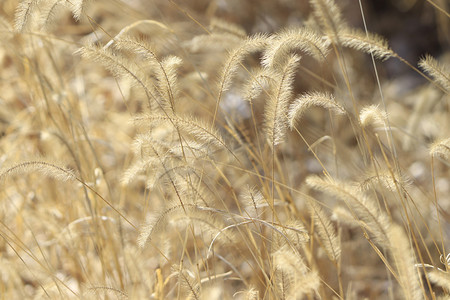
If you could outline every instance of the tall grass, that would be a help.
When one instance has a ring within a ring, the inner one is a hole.
[[[425,53],[419,61],[407,61],[380,35],[367,31],[365,3],[356,1],[366,29],[352,27],[340,1],[324,0],[268,2],[170,1],[115,1],[7,0],[0,4],[1,105],[0,110],[0,299],[106,299],[449,299],[450,142],[449,51],[445,49],[439,58]],[[449,7],[442,1],[428,1],[422,5],[437,17],[435,23],[438,32],[447,32]],[[385,64],[393,61],[407,67],[410,75],[401,79],[386,75]],[[291,25],[284,16],[300,14]],[[415,87],[405,84],[404,78],[419,82]]]

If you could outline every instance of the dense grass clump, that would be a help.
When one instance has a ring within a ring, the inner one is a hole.
[[[423,20],[431,30],[428,36],[417,34],[423,53],[407,42],[407,32],[397,31],[387,39],[369,29],[383,27],[383,22],[398,21],[395,16],[384,20],[377,13],[378,4],[332,0],[288,1],[126,1],[6,0],[0,3],[0,208],[0,299],[128,299],[448,299],[450,295],[450,212],[450,131],[449,6],[443,1],[395,1],[388,10]]]

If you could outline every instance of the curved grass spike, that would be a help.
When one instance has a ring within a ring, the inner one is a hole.
[[[120,55],[116,55],[107,47],[99,48],[88,46],[82,48],[81,53],[86,57],[91,57],[95,60],[101,62],[104,66],[117,75],[124,75],[130,78],[145,90],[150,109],[152,107],[150,100],[153,99],[164,114],[163,118],[171,123],[177,131],[179,141],[182,146],[183,156],[186,161],[184,152],[183,139],[180,132],[180,127],[178,123],[179,118],[176,117],[174,103],[174,92],[176,84],[176,69],[173,67],[181,61],[176,57],[170,57],[161,62],[153,51],[145,44],[138,42],[132,42],[131,50],[137,51],[153,59],[160,68],[155,74],[160,83],[159,90],[148,74],[146,74],[134,63]],[[115,42],[120,46],[127,48],[120,40]],[[180,203],[182,203],[181,197],[179,197]]]
[[[72,170],[63,168],[54,163],[43,161],[42,160],[38,161],[28,161],[16,164],[10,167],[4,168],[0,171],[0,181],[5,179],[6,177],[21,173],[28,173],[33,171],[42,173],[44,175],[55,179],[61,181],[76,180],[96,195],[112,209],[129,224],[135,229],[138,230],[137,227],[107,200],[103,197],[93,188],[78,177],[74,173]]]
[[[340,9],[336,4],[334,0],[309,0],[310,4],[312,5],[314,14],[326,35],[334,42],[332,43],[338,44],[338,35],[343,29],[347,27],[342,16]]]
[[[202,216],[207,216],[203,220],[210,220],[213,224],[215,218],[211,218],[210,214],[215,212],[218,213],[214,209],[210,209],[206,207],[201,207],[195,204],[184,203],[183,205],[176,205],[155,213],[150,216],[143,226],[141,226],[140,233],[137,242],[140,248],[145,248],[148,243],[152,240],[154,234],[163,228],[168,218],[174,217],[178,214],[189,218],[189,213],[197,217]],[[220,228],[216,230],[221,230]]]
[[[295,78],[295,73],[300,61],[300,57],[295,54],[291,54],[289,58],[285,61],[283,65],[274,66],[278,69],[272,71],[276,76],[276,81],[270,89],[264,112],[266,137],[272,149],[284,140],[288,123],[288,106],[293,94],[292,90],[293,82]]]
[[[100,297],[100,295],[99,291],[105,292],[112,293],[121,298],[129,298],[129,297],[128,293],[127,293],[122,290],[121,289],[107,286],[89,286],[87,290],[91,292],[90,293],[94,294],[98,297]]]
[[[267,87],[276,80],[273,78],[273,74],[269,68],[257,68],[252,72],[252,74],[242,89],[243,93],[243,99],[247,101],[252,104],[254,99],[258,98],[263,92],[267,93]]]
[[[292,130],[294,128],[295,124],[302,116],[307,109],[312,106],[319,106],[330,110],[338,114],[345,114],[346,110],[339,104],[335,101],[334,96],[328,93],[318,92],[309,92],[311,93],[306,93],[296,98],[294,102],[290,105],[288,113],[289,126]]]
[[[308,204],[309,209],[315,224],[317,228],[317,233],[320,239],[324,249],[329,259],[337,265],[341,255],[341,249],[340,240],[332,223],[331,222],[329,217],[327,216],[319,205],[315,203],[315,200],[309,199]]]
[[[218,94],[215,107],[212,124],[210,125],[213,126],[216,120],[220,102],[221,102],[222,96],[229,88],[232,82],[233,77],[236,73],[239,66],[242,62],[246,56],[253,52],[262,51],[267,45],[270,39],[267,35],[259,34],[248,38],[243,41],[242,46],[230,51],[230,52],[222,70],[218,84]]]
[[[360,125],[364,128],[368,127],[369,126],[381,126],[384,128],[388,127],[387,126],[388,114],[384,111],[380,109],[378,105],[370,105],[362,108],[360,112],[359,117]]]
[[[30,29],[33,19],[35,12],[35,10],[41,0],[22,0],[17,7],[15,17],[14,27],[17,32],[22,32],[26,30]]]
[[[61,5],[63,1],[59,0],[54,0],[52,1],[44,1],[44,3],[41,2],[39,6],[39,10],[41,11],[41,15],[39,18],[39,24],[42,29],[44,29],[50,25],[52,24],[52,19],[56,17],[59,12],[59,9],[61,9],[62,5]]]
[[[153,240],[153,236],[164,229],[168,222],[172,220],[174,224],[179,224],[181,220],[193,221],[193,224],[202,226],[203,231],[209,232],[213,237],[211,244],[216,240],[218,236],[222,234],[227,227],[223,218],[222,212],[212,209],[194,204],[184,203],[184,205],[175,205],[164,210],[152,214],[141,228],[137,242],[140,248],[144,248]],[[227,231],[224,235],[227,241],[225,244],[230,245],[237,242],[236,236],[231,232]]]
[[[330,42],[308,27],[301,27],[299,28],[292,28],[286,29],[274,35],[264,54],[262,61],[262,64],[267,67],[272,67],[276,65],[283,65],[283,60],[289,58],[290,53],[298,49],[312,56],[317,61],[322,62],[326,57],[329,51]]]
[[[437,156],[442,158],[448,161],[450,161],[450,138],[446,138],[446,139],[439,140],[433,143],[430,148],[430,154],[433,156]]]
[[[62,0],[65,2],[70,6],[71,10],[72,13],[75,19],[75,20],[79,21],[81,19],[81,15],[82,15],[85,8],[85,3],[88,1],[84,0]]]
[[[187,295],[186,299],[192,299],[199,300],[201,299],[200,294],[201,296],[201,284],[198,279],[192,276],[191,277],[191,272],[189,270],[185,269],[180,265],[181,266],[174,266],[173,269],[178,271],[175,272],[177,273],[179,278],[178,283],[182,289]],[[182,295],[178,295],[179,297]]]
[[[284,246],[271,253],[275,270],[274,273],[276,286],[280,291],[280,296],[283,295],[282,299],[302,299],[305,294],[312,294],[320,287],[320,279],[318,275],[315,271],[310,271],[300,256],[295,253],[288,247]]]
[[[315,175],[311,175],[306,179],[306,183],[311,187],[317,190],[324,192],[329,195],[334,196],[344,202],[352,213],[355,219],[363,222],[362,227],[363,230],[367,230],[373,234],[374,238],[377,243],[386,247],[386,243],[388,235],[388,230],[391,223],[387,215],[376,207],[372,199],[368,198],[364,193],[360,192],[357,188],[346,183],[329,178],[325,179],[319,177]]]
[[[436,59],[429,55],[427,55],[419,61],[419,67],[423,69],[427,73],[433,77],[437,83],[441,85],[449,94],[450,92],[450,72],[448,68],[444,65],[438,62]]]
[[[411,181],[405,174],[401,174],[401,177],[398,176],[398,174],[392,172],[387,169],[382,169],[380,170],[372,170],[368,172],[360,183],[360,187],[362,191],[368,191],[374,188],[377,189],[378,186],[383,187],[388,190],[392,192],[396,192],[399,187],[404,190],[411,186]]]
[[[28,30],[39,30],[48,26],[51,22],[52,18],[56,15],[59,8],[64,7],[69,7],[75,20],[79,22],[85,6],[84,0],[22,0],[17,7],[15,15],[15,30],[18,32],[22,32]]]
[[[157,84],[156,86],[162,101],[164,107],[168,106],[173,113],[175,113],[175,99],[177,96],[177,68],[181,63],[181,59],[176,56],[168,56],[163,59],[159,59],[156,53],[148,43],[144,41],[129,37],[123,38],[114,38],[115,43],[113,44],[117,49],[130,51],[130,52],[142,55],[145,59],[144,64],[149,64],[156,75],[157,80]],[[165,104],[169,102],[169,106]]]
[[[390,49],[387,40],[378,35],[370,33],[366,33],[362,31],[354,29],[345,28],[338,33],[339,37],[339,41],[342,46],[351,48],[365,53],[372,54],[376,58],[384,61],[397,55]]]
[[[0,99],[0,183],[3,191],[0,249],[6,253],[2,275],[12,280],[0,283],[0,289],[6,298],[41,297],[54,298],[83,297],[156,298],[218,298],[313,299],[377,297],[435,300],[448,294],[450,279],[438,259],[446,255],[445,228],[450,216],[445,210],[450,147],[447,98],[450,84],[445,52],[439,60],[427,55],[415,67],[394,52],[384,39],[368,31],[361,0],[346,8],[346,14],[363,19],[364,32],[348,28],[337,5],[349,1],[309,0],[311,8],[304,16],[298,1],[242,3],[234,10],[235,1],[210,1],[205,8],[193,0],[120,1],[58,0],[7,0],[0,4],[0,44],[1,86],[10,85]],[[376,72],[375,58],[383,60],[395,57],[433,84],[410,87]],[[51,153],[59,160],[74,158],[77,171],[95,180],[91,185],[79,174],[55,163],[38,158],[8,166],[2,164],[16,153]],[[416,96],[431,100],[434,105],[419,114],[425,128],[418,135],[404,127]],[[224,101],[237,94],[243,95],[250,114],[239,118],[220,111]],[[436,14],[435,31],[441,39],[450,15],[433,0],[424,1],[424,12]],[[86,46],[84,56],[93,58],[88,64],[73,56],[73,48],[96,34],[100,47]],[[169,48],[159,38],[147,43],[134,36],[143,27],[172,40]],[[362,273],[340,270],[341,258],[345,263],[362,262],[367,281],[353,281]],[[359,52],[371,55],[376,82],[367,84],[367,66],[361,68]],[[83,206],[93,194],[103,209],[116,211],[112,215],[94,214]],[[38,188],[35,202],[25,184],[43,174],[51,178]],[[139,220],[148,211],[157,213],[135,231],[119,219]],[[274,34],[248,37],[245,31],[275,30],[295,21],[302,27],[281,29]],[[213,16],[230,14],[241,23],[233,25],[213,19],[208,28],[201,25]],[[56,196],[62,195],[74,199],[69,193],[75,189],[80,198],[67,210]],[[103,67],[127,80],[125,93],[104,72]],[[413,137],[415,147],[395,149],[404,134]],[[296,123],[311,106],[319,106],[310,122]],[[138,115],[134,126],[124,121],[128,114],[142,110],[149,115]],[[147,186],[126,186],[141,173]],[[313,193],[325,201],[310,203],[309,212],[302,209]],[[10,185],[10,175],[37,171]],[[398,88],[415,94],[394,101]],[[334,223],[325,207],[333,206],[339,222]],[[75,218],[57,237],[58,225]],[[407,172],[421,177],[407,185]],[[245,199],[244,186],[258,186]],[[426,156],[423,150],[428,140],[435,140]],[[288,126],[299,133],[286,140]],[[116,186],[124,165],[128,165],[120,186]],[[70,237],[66,233],[74,223],[80,225]],[[168,23],[139,19],[154,16]],[[323,172],[325,177],[312,176],[302,183],[309,174]],[[58,140],[48,136],[57,126]],[[92,3],[92,16],[86,15],[88,2]],[[346,118],[332,118],[331,113],[346,114]],[[222,70],[215,70],[218,59],[224,63]],[[352,112],[348,108],[341,100],[353,102]],[[371,105],[381,97],[382,108]],[[104,173],[94,176],[97,164]],[[12,6],[18,6],[14,19],[11,15]],[[428,43],[418,31],[417,40]],[[47,222],[41,219],[49,215],[56,216]],[[338,235],[349,227],[351,234]],[[308,244],[309,233],[317,235]],[[102,199],[103,190],[112,195]],[[97,291],[99,295],[89,294],[89,288]],[[435,46],[444,45],[442,38]],[[194,17],[201,14],[201,22]]]
[[[192,117],[183,117],[174,116],[170,118],[166,116],[160,115],[155,115],[143,114],[134,118],[134,120],[138,125],[139,123],[146,124],[156,124],[168,121],[171,121],[174,125],[176,129],[192,136],[198,141],[202,142],[204,146],[212,146],[218,149],[223,149],[228,151],[238,162],[239,160],[227,144],[219,131],[215,127],[209,128],[207,124],[203,121],[196,119]]]
[[[230,23],[224,20],[216,18],[213,18],[210,22],[210,24],[211,32],[218,33],[230,34],[242,39],[245,39],[247,36],[245,29],[238,25],[233,23]]]
[[[400,226],[395,224],[388,230],[389,249],[391,253],[394,264],[396,266],[397,276],[405,298],[409,300],[423,299],[421,291],[421,286],[415,264],[413,248],[410,247],[410,243],[403,230]]]
[[[122,36],[126,34],[131,30],[143,24],[150,25],[154,25],[159,27],[162,29],[166,30],[171,33],[174,33],[174,31],[162,23],[154,20],[139,20],[121,29],[121,31],[104,46],[104,48],[108,48],[109,47],[118,40],[119,40],[123,37]]]
[[[85,46],[80,49],[81,55],[84,57],[100,63],[116,76],[125,76],[131,79],[136,84],[142,87],[146,94],[149,106],[151,108],[153,107],[150,101],[152,98],[164,112],[164,106],[160,103],[155,95],[156,92],[147,75],[140,70],[134,63],[122,56],[115,55],[111,50],[89,45],[90,46]]]

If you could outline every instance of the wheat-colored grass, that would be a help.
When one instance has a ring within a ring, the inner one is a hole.
[[[351,4],[339,0],[281,1],[129,1],[4,0],[0,4],[0,299],[431,299],[447,299],[450,295],[449,272],[450,115],[447,28],[449,7],[442,1],[426,1],[419,6],[425,13],[416,20],[436,19],[429,34],[437,38],[434,46],[418,32],[417,37],[427,50],[415,61],[408,61],[397,43],[353,24],[363,18],[366,28],[375,28],[385,21],[358,1]],[[395,78],[389,72],[400,65],[405,66],[409,75]],[[404,16],[415,13],[404,5]]]

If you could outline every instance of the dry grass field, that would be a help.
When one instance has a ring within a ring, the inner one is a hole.
[[[450,3],[445,0],[360,1],[352,0],[90,0],[1,0],[0,13],[0,299],[450,299]]]

